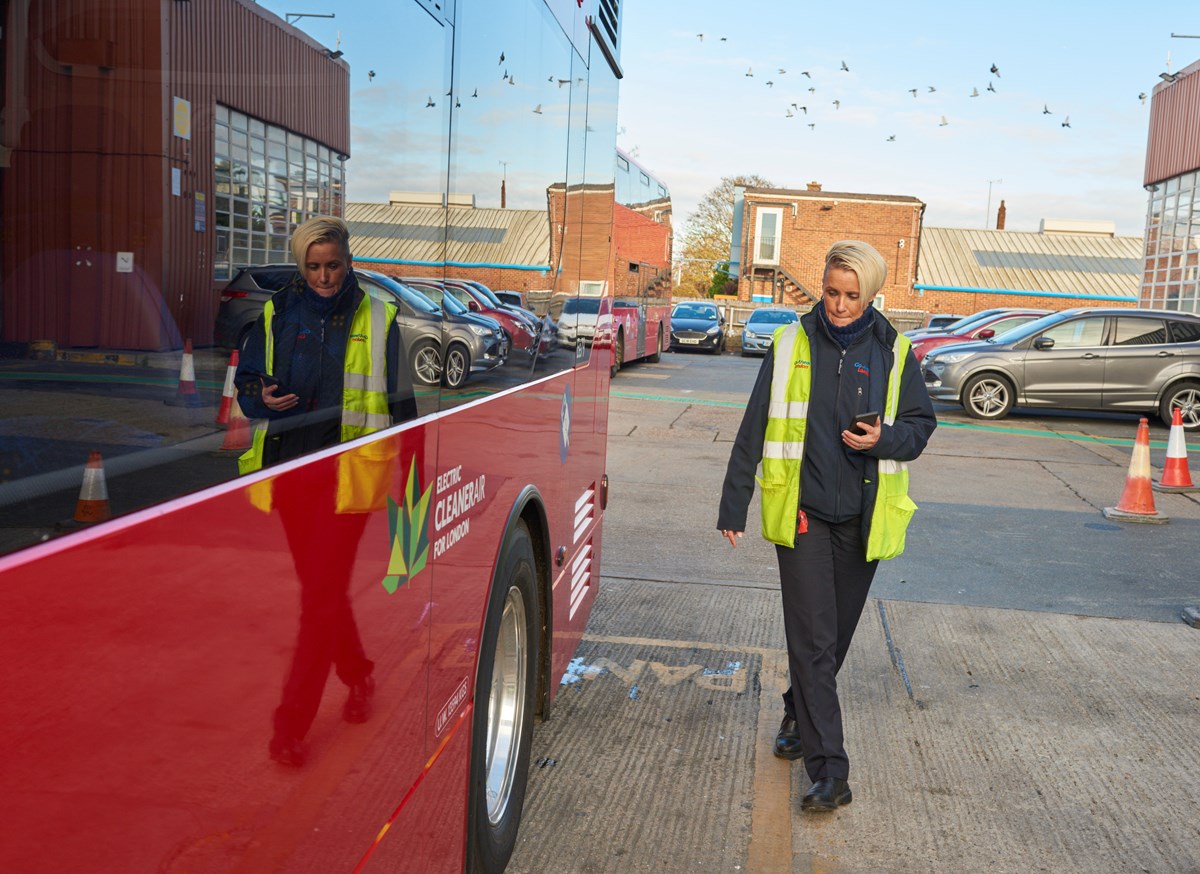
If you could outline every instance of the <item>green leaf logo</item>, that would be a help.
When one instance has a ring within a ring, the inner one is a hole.
[[[388,496],[389,531],[392,549],[387,575],[381,582],[388,594],[393,594],[426,567],[429,550],[428,524],[432,487],[422,492],[416,467],[415,455],[412,460],[405,490],[403,508]]]

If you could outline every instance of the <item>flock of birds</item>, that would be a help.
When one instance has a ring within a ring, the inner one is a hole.
[[[809,105],[816,99],[817,87],[812,83],[812,70],[802,70],[798,74],[808,80],[807,90],[810,96],[805,103],[791,102],[785,106],[785,118],[809,117]],[[972,98],[981,97],[983,93],[998,94],[995,81],[1001,78],[999,65],[992,63],[988,72],[992,78],[988,81],[982,93],[977,86],[973,86],[968,96]],[[765,81],[766,87],[773,89],[777,84],[776,79],[788,75],[788,69],[779,66],[773,76]],[[906,91],[915,99],[922,93],[927,95],[937,93],[939,88],[929,84],[924,91],[919,88],[910,88]],[[1066,114],[1060,121],[1061,128],[1071,128],[1070,116]],[[946,115],[940,115],[938,127],[946,127],[951,124]],[[845,60],[841,60],[838,72],[849,73],[850,67]],[[842,99],[835,98],[829,102],[836,111],[841,109]],[[747,78],[757,78],[752,66],[743,74]],[[1047,104],[1043,104],[1042,115],[1053,115]],[[816,121],[805,122],[811,131],[816,129]],[[896,142],[896,134],[886,136],[886,142]],[[1138,95],[1143,105],[1148,97],[1144,92]],[[696,37],[701,43],[705,38],[704,33],[697,33]],[[727,37],[719,37],[721,43],[727,42]]]
[[[560,89],[565,85],[571,84],[572,78],[563,79],[551,74],[548,78],[548,83],[556,85]],[[501,80],[511,86],[516,86],[515,76],[505,67]],[[432,95],[429,95],[424,108],[436,108],[437,104]],[[542,103],[539,103],[532,110],[533,114],[543,115]],[[502,51],[499,56],[498,66],[504,66],[506,59],[506,54]],[[372,82],[376,75],[375,70],[368,70],[368,82]],[[477,86],[469,97],[474,98],[479,98],[479,90]],[[461,108],[461,100],[455,96],[454,103],[454,108]],[[445,93],[445,97],[453,97],[454,93],[452,89]],[[582,77],[574,81],[581,84],[585,81]]]

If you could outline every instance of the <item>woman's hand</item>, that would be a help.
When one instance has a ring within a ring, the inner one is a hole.
[[[850,448],[861,451],[867,451],[878,443],[881,433],[881,423],[877,418],[874,423],[859,422],[856,427],[862,430],[844,430],[841,435],[844,444]]]
[[[267,408],[274,412],[281,412],[295,407],[298,403],[298,396],[293,393],[276,397],[275,394],[279,386],[275,384],[264,384],[261,393],[261,397],[264,404]]]
[[[722,530],[721,534],[727,538],[733,548],[737,548],[737,540],[743,536],[743,532],[739,531],[726,530]]]

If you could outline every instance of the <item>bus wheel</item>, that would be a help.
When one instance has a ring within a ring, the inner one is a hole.
[[[657,342],[655,352],[647,357],[647,361],[650,363],[659,363],[661,359],[661,353],[663,349],[663,332],[661,324],[658,329]]]
[[[460,388],[467,380],[470,369],[470,355],[466,348],[460,343],[454,343],[447,349],[442,375],[444,385],[449,388]]]
[[[469,792],[468,871],[472,874],[498,874],[504,870],[514,849],[526,790],[531,745],[540,644],[537,588],[534,551],[526,524],[518,521],[491,594],[479,652],[472,731]]]
[[[613,346],[613,354],[612,363],[610,367],[610,379],[615,376],[620,369],[623,361],[624,344],[623,331],[618,330]]]

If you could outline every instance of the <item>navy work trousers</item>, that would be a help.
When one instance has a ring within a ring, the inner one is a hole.
[[[808,776],[814,781],[824,777],[849,778],[849,760],[845,750],[836,675],[846,656],[878,564],[866,561],[859,516],[836,525],[808,516],[808,532],[797,535],[794,548],[777,546],[791,686],[784,695],[785,711],[796,720]]]

